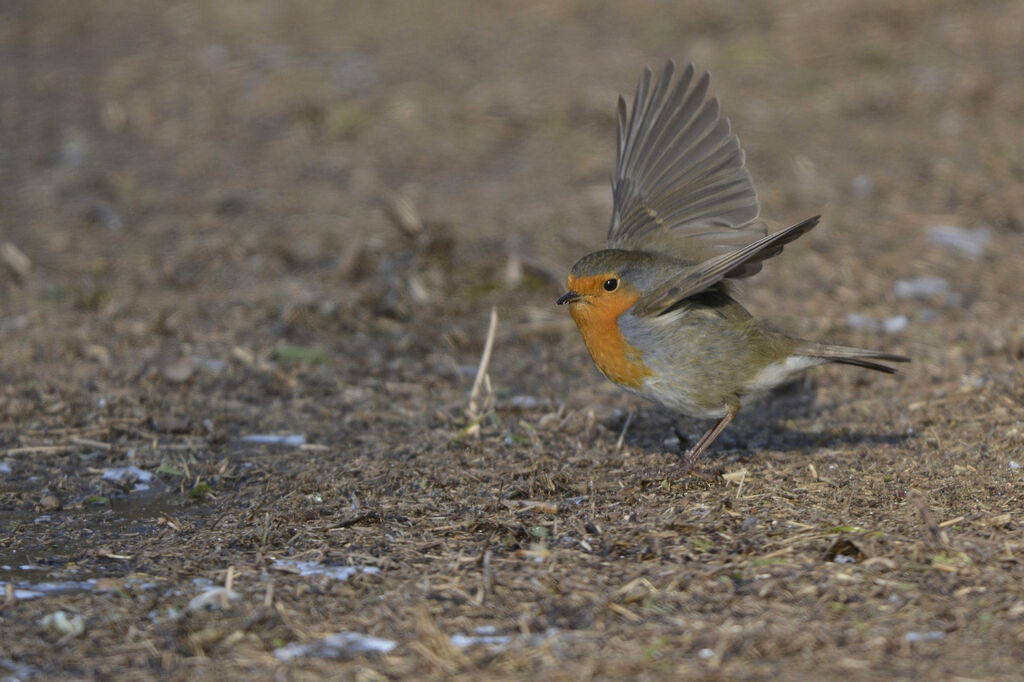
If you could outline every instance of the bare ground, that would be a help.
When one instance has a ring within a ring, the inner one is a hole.
[[[1024,650],[1024,423],[1024,80],[1024,4],[1011,2],[509,3],[227,2],[13,2],[0,5],[0,426],[0,673],[13,677],[214,679],[244,677],[644,679],[852,677],[1020,679]],[[758,314],[796,335],[911,354],[915,361],[897,378],[829,367],[745,410],[710,451],[711,480],[669,478],[676,428],[692,439],[707,425],[635,401],[597,375],[566,312],[552,305],[568,265],[602,241],[610,205],[614,95],[631,90],[642,67],[671,57],[707,68],[747,151],[766,215],[784,224],[821,212],[825,221],[744,289],[743,300]],[[388,652],[310,649],[289,659],[286,649],[345,631],[390,641]],[[465,410],[493,305],[500,319],[477,420]],[[976,230],[978,252],[935,242],[940,225]],[[942,280],[917,297],[897,297],[896,282],[925,276]],[[302,436],[289,444],[265,445],[245,438],[268,434]],[[346,576],[301,573],[300,568],[368,568]]]

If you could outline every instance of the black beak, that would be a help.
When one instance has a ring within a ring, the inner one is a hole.
[[[557,305],[561,305],[566,303],[570,303],[582,296],[580,294],[572,290],[570,290],[559,298],[556,302]]]

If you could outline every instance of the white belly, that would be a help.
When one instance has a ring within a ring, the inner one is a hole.
[[[751,394],[760,393],[771,389],[787,381],[800,372],[806,369],[823,364],[823,359],[805,356],[792,355],[780,362],[771,363],[763,368],[760,372],[744,385],[743,389],[744,393]]]

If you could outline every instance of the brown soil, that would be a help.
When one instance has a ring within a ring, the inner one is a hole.
[[[1020,679],[1024,652],[1024,296],[1024,4],[1017,2],[424,3],[130,2],[5,2],[0,5],[0,575],[0,676],[126,679],[322,678],[607,679],[878,677]],[[672,477],[674,427],[691,439],[707,427],[623,394],[595,371],[566,311],[553,305],[568,265],[601,244],[609,216],[615,94],[631,92],[642,67],[671,57],[706,68],[745,147],[766,215],[784,224],[821,212],[825,220],[744,288],[743,302],[793,335],[907,353],[915,360],[899,377],[828,367],[744,410],[708,453],[709,480]],[[344,631],[395,642],[388,653],[311,652],[286,661],[281,649]],[[466,409],[493,306],[500,322],[475,422]],[[934,226],[988,229],[980,255],[934,242]],[[283,560],[379,569],[350,576],[303,575]],[[896,281],[937,276],[948,286],[916,299],[896,296]],[[303,444],[265,445],[245,437],[298,434]],[[67,589],[31,599],[32,586],[66,581]],[[112,481],[110,469],[131,466],[143,471]],[[210,604],[188,606],[211,587]]]

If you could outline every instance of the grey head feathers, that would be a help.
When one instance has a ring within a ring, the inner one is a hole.
[[[571,275],[577,278],[608,274],[613,274],[637,288],[641,293],[656,286],[662,280],[686,267],[684,263],[670,256],[654,253],[616,249],[606,249],[585,255],[571,269]]]

